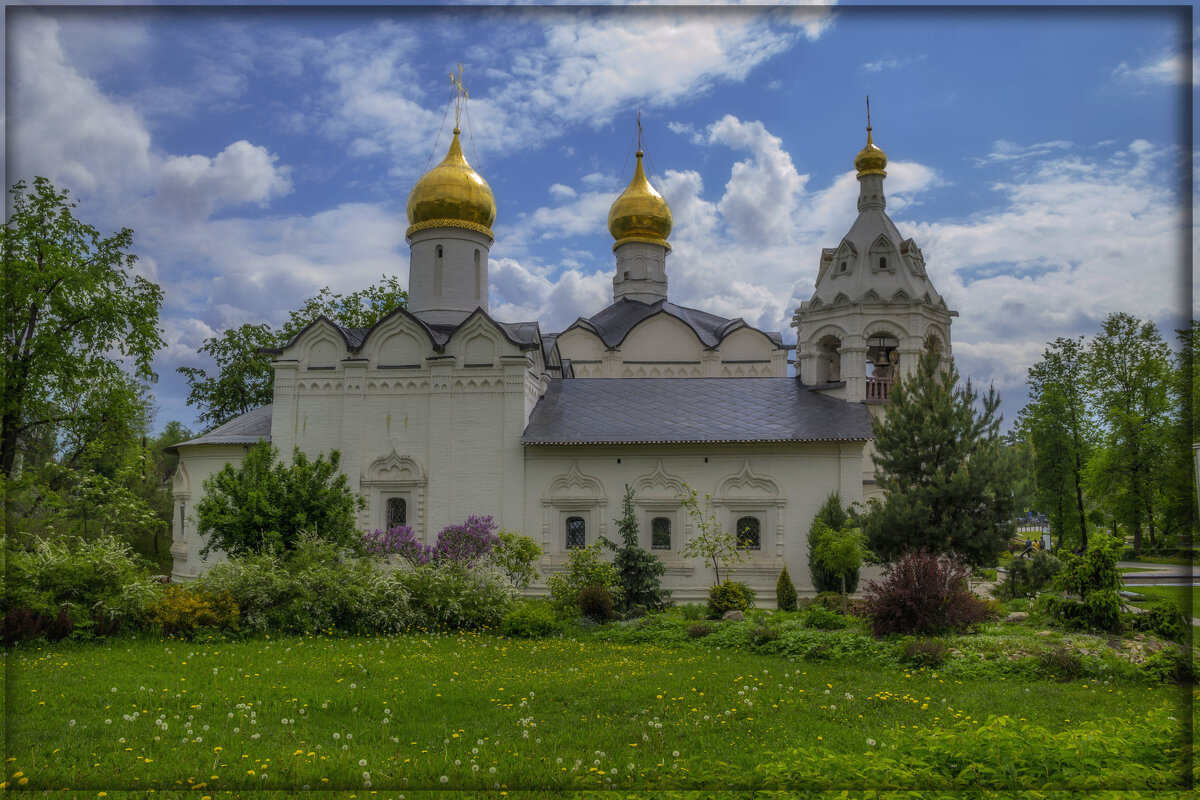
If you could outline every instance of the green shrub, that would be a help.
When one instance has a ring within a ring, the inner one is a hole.
[[[67,623],[75,636],[110,633],[118,629],[134,630],[145,622],[147,607],[159,597],[163,588],[149,573],[147,566],[128,546],[111,537],[103,537],[90,542],[66,540],[38,540],[30,551],[13,549],[8,552],[8,573],[2,588],[3,600],[0,611],[6,618],[15,612],[14,631],[22,627],[15,619],[41,620],[46,632],[56,636]],[[56,622],[66,608],[66,617],[61,623]]]
[[[835,611],[841,609],[842,599],[840,592],[832,591],[822,591],[812,598],[811,604],[823,607],[829,610]]]
[[[1113,537],[1098,533],[1090,537],[1087,551],[1082,557],[1067,553],[1063,554],[1062,569],[1052,578],[1055,589],[1078,596],[1081,600],[1079,612],[1087,626],[1104,630],[1120,630],[1121,622],[1119,592],[1124,585],[1117,567],[1119,541]]]
[[[1077,652],[1068,647],[1062,647],[1044,652],[1038,655],[1039,668],[1044,677],[1057,679],[1062,682],[1068,682],[1076,679],[1084,674],[1084,667],[1083,660]]]
[[[1010,560],[1005,580],[994,589],[993,593],[996,597],[1013,598],[1035,595],[1049,585],[1062,568],[1062,563],[1058,558],[1046,551],[1040,550],[1035,552],[1031,558],[1015,557]]]
[[[409,592],[409,602],[414,626],[430,630],[478,629],[499,626],[514,599],[505,579],[498,572],[480,567],[472,569],[455,562],[436,562],[415,570],[397,573],[399,580]]]
[[[744,583],[727,580],[719,584],[715,585],[709,589],[707,606],[709,616],[713,618],[719,618],[729,611],[735,610],[746,611],[753,607],[755,593]]]
[[[781,611],[795,611],[797,607],[797,592],[791,579],[786,566],[784,566],[780,573],[776,586],[776,596],[777,608]]]
[[[702,638],[714,632],[715,628],[710,624],[701,622],[688,626],[687,633],[689,637],[695,639]]]
[[[343,556],[333,544],[308,536],[302,538],[289,556],[283,557],[261,554],[239,557],[216,565],[198,580],[199,587],[213,594],[228,593],[240,609],[240,626],[251,633],[281,632],[310,633],[331,629],[353,632],[398,632],[415,623],[416,618],[410,606],[410,589],[405,580],[405,573],[382,571],[368,559]]]
[[[1174,642],[1183,642],[1190,622],[1173,603],[1163,600],[1150,605],[1144,613],[1127,613],[1123,615],[1124,626],[1131,630],[1147,632]]]
[[[544,601],[526,601],[516,603],[503,619],[500,628],[503,635],[515,638],[539,638],[551,635],[557,630],[558,623],[551,607]]]
[[[603,546],[595,543],[591,547],[571,549],[564,570],[548,576],[546,581],[550,591],[552,605],[559,617],[564,619],[574,617],[578,610],[577,599],[580,591],[587,586],[598,585],[606,587],[611,593],[617,590],[619,583],[617,572],[612,564],[601,558]]]
[[[614,614],[614,603],[612,594],[607,587],[600,585],[585,586],[578,594],[576,600],[580,613],[586,618],[602,624],[613,618]]]
[[[800,621],[803,626],[810,628],[829,630],[840,629],[846,627],[846,619],[837,612],[829,609],[823,605],[814,603],[800,613]]]
[[[240,611],[229,592],[211,593],[201,587],[167,586],[164,594],[147,610],[150,623],[161,627],[164,634],[186,637],[194,635],[205,629],[216,629],[233,632],[237,630]]]
[[[752,630],[749,637],[751,644],[757,647],[762,647],[774,641],[779,637],[780,633],[778,629],[765,625],[760,625]]]
[[[535,565],[542,556],[542,550],[533,538],[513,531],[501,530],[497,533],[499,543],[490,554],[491,563],[506,577],[515,590],[526,589],[538,575]]]
[[[825,529],[837,531],[855,523],[850,512],[842,507],[839,493],[833,492],[826,499],[815,515],[808,532],[808,564],[813,585],[817,592],[842,592],[842,574],[825,569],[815,556],[820,542],[821,533]],[[845,571],[845,583],[847,595],[856,592],[859,580],[859,568]]]
[[[1176,644],[1149,655],[1141,666],[1143,670],[1148,676],[1165,683],[1195,686],[1200,675],[1200,666],[1196,661],[1196,653],[1188,648]]]
[[[936,667],[942,665],[949,657],[951,648],[942,639],[921,637],[905,640],[901,648],[901,661],[916,667]]]
[[[707,610],[705,605],[696,603],[689,603],[677,607],[681,616],[685,620],[693,621],[703,619]]]
[[[291,551],[307,535],[315,536],[343,548],[362,549],[363,537],[355,525],[354,512],[364,506],[362,498],[351,491],[345,475],[340,468],[340,454],[336,450],[311,462],[299,448],[294,449],[290,466],[281,463],[277,449],[264,441],[252,446],[238,465],[228,464],[219,472],[205,479],[202,498],[196,505],[198,531],[207,539],[203,554],[215,549],[234,557],[262,553]]]
[[[622,611],[638,608],[658,610],[663,607],[670,593],[662,588],[661,579],[665,571],[665,566],[658,556],[640,546],[638,516],[633,504],[633,490],[626,484],[623,502],[623,516],[615,522],[622,541],[618,544],[604,540],[604,544],[615,552],[613,565],[618,577],[619,589],[617,593]]]

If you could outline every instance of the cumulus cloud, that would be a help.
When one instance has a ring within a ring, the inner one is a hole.
[[[1197,79],[1200,75],[1200,68],[1193,64],[1193,59],[1182,53],[1164,53],[1142,64],[1131,65],[1127,62],[1121,62],[1113,71],[1113,77],[1117,82],[1136,86],[1196,84]]]
[[[491,311],[498,319],[539,321],[544,332],[560,332],[580,316],[591,315],[611,302],[612,273],[600,272],[586,274],[577,269],[567,269],[552,280],[537,271],[528,269],[515,259],[501,258],[489,261],[490,287],[492,297]]]
[[[277,158],[263,147],[241,140],[230,145],[213,159],[198,155],[170,157],[159,170],[157,177],[157,198],[167,210],[179,216],[206,217],[219,207],[253,203],[264,205],[270,198],[291,192],[290,167],[276,167]]]
[[[9,24],[9,125],[10,180],[41,175],[78,193],[94,194],[103,190],[109,196],[144,185],[151,173],[150,135],[133,107],[106,98],[92,80],[80,74],[70,63],[59,41],[59,24],[47,16],[27,12]]]

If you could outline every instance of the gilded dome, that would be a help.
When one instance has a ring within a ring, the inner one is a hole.
[[[868,134],[867,143],[855,158],[855,166],[858,171],[857,177],[861,178],[865,175],[878,174],[886,177],[885,169],[887,162],[887,157],[883,150],[876,146],[873,142],[870,125],[867,129]]]
[[[636,154],[637,161],[634,175],[629,185],[611,206],[608,218],[608,227],[616,242],[613,248],[628,241],[641,241],[670,247],[666,241],[674,225],[669,207],[660,193],[649,183],[644,171],[642,161],[644,153],[639,149]]]
[[[460,128],[453,129],[453,140],[443,161],[421,177],[410,193],[407,206],[407,216],[410,224],[409,235],[418,230],[436,227],[460,227],[478,231],[492,237],[491,226],[495,220],[496,206],[492,192],[486,181],[470,166],[463,154],[459,138]]]

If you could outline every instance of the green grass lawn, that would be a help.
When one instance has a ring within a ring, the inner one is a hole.
[[[1078,786],[1093,773],[1103,788],[1177,786],[1169,761],[1189,711],[1179,688],[1086,680],[1052,684],[1000,679],[950,679],[933,670],[860,668],[850,663],[809,662],[687,645],[616,644],[585,636],[528,641],[465,633],[368,638],[307,637],[207,643],[133,640],[20,648],[7,655],[7,785],[58,792],[66,787],[94,798],[99,791],[200,789],[191,798],[224,791],[322,789],[390,797],[423,789],[488,791],[618,789],[632,790],[778,787],[819,789],[870,786],[924,788],[906,770],[925,764],[955,776],[939,788]],[[1052,765],[1042,774],[1013,772],[1014,763],[1061,755],[1079,773],[1069,780]]]

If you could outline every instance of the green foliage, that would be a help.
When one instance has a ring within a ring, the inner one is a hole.
[[[973,566],[991,566],[1012,535],[1014,463],[1000,435],[999,397],[993,388],[982,398],[982,413],[975,408],[979,397],[969,381],[959,387],[959,376],[952,363],[943,363],[937,352],[924,352],[913,374],[895,381],[887,414],[872,421],[875,440],[875,476],[887,499],[873,502],[863,524],[873,552],[887,562],[907,552],[922,550],[957,554]]]
[[[941,726],[915,726],[880,736],[880,741],[869,740],[862,751],[844,752],[819,745],[791,749],[781,758],[764,762],[756,770],[753,785],[761,789],[790,790],[799,785],[812,790],[860,785],[883,790],[920,787],[923,798],[932,790],[1013,791],[1050,785],[1057,791],[1096,790],[1119,784],[1124,792],[1178,788],[1183,761],[1181,727],[1168,703],[1137,716],[1099,719],[1084,727],[1063,729],[1018,722],[1010,716],[989,716],[985,722],[963,721]]]
[[[943,639],[928,637],[915,637],[905,639],[900,646],[901,658],[903,662],[912,666],[929,668],[942,666],[950,656],[950,647]]]
[[[657,610],[663,607],[670,593],[661,587],[661,579],[666,567],[658,557],[640,546],[637,514],[633,504],[633,490],[626,484],[623,500],[622,518],[614,521],[622,541],[618,544],[605,540],[604,544],[615,552],[613,564],[618,574],[620,606],[624,612],[636,608]]]
[[[847,624],[844,616],[822,605],[814,603],[803,610],[800,614],[800,622],[804,627],[826,630],[832,630],[845,628]]]
[[[1172,376],[1169,349],[1153,323],[1143,322],[1128,314],[1114,313],[1105,318],[1101,332],[1091,342],[1086,350],[1084,380],[1102,433],[1100,457],[1088,464],[1087,473],[1093,496],[1109,516],[1133,536],[1134,551],[1141,554],[1143,533],[1148,534],[1152,548],[1156,543],[1156,522],[1166,501],[1163,490],[1188,491],[1177,472],[1191,472],[1174,451],[1171,431],[1174,414],[1182,409],[1173,407],[1171,397]]]
[[[842,598],[842,611],[846,611],[846,597],[849,591],[847,584],[847,575],[857,575],[865,554],[865,539],[859,529],[848,527],[836,530],[828,527],[822,521],[818,520],[813,524],[810,560],[818,566],[824,574],[837,576]]]
[[[1168,640],[1183,643],[1191,623],[1179,610],[1175,604],[1166,600],[1161,600],[1148,606],[1144,613],[1128,613],[1123,615],[1124,627],[1131,630],[1147,632]]]
[[[738,542],[734,534],[723,529],[711,506],[711,495],[705,495],[703,509],[699,504],[697,492],[685,484],[682,505],[693,522],[694,531],[679,553],[686,558],[702,558],[705,567],[714,569],[714,586],[721,584],[720,572],[722,564],[742,563],[747,557],[738,546]]]
[[[577,605],[582,616],[595,622],[602,624],[613,618],[614,614],[614,603],[612,595],[608,588],[602,585],[589,585],[582,588],[576,598]]]
[[[705,615],[707,610],[705,605],[697,603],[688,603],[677,607],[680,615],[685,620],[693,621],[702,619]]]
[[[52,457],[61,464],[92,438],[124,439],[133,435],[144,407],[139,389],[126,372],[151,380],[153,356],[164,344],[158,324],[163,290],[133,272],[132,232],[126,228],[106,238],[73,216],[74,203],[45,178],[36,177],[31,188],[19,180],[9,192],[12,214],[0,231],[0,249],[4,278],[0,285],[0,346],[4,368],[0,373],[0,480],[12,478],[19,455],[37,465]]]
[[[239,608],[241,629],[255,633],[289,632],[296,633],[315,633],[334,629],[354,633],[390,633],[404,630],[415,623],[417,616],[410,605],[411,588],[406,582],[404,573],[390,573],[377,569],[370,559],[345,556],[331,543],[305,535],[287,554],[249,554],[217,564],[198,580],[196,589],[209,595],[229,595]]]
[[[1085,383],[1085,352],[1082,338],[1058,338],[1045,350],[1042,359],[1029,370],[1030,403],[1018,414],[1017,426],[1034,451],[1034,472],[1036,479],[1035,505],[1047,512],[1053,533],[1058,543],[1087,546],[1087,529],[1084,493],[1084,468],[1095,446],[1096,428],[1088,407]]]
[[[194,367],[180,367],[177,371],[184,375],[189,387],[188,404],[202,409],[198,419],[212,429],[253,409],[272,402],[273,384],[272,354],[268,351],[282,347],[294,336],[320,316],[346,328],[368,328],[395,310],[407,306],[407,295],[395,276],[383,276],[378,284],[346,295],[336,294],[326,287],[290,314],[288,322],[276,330],[265,324],[247,324],[226,330],[218,337],[206,339],[198,351],[212,360],[217,368],[212,374]]]
[[[691,625],[687,629],[687,634],[690,638],[695,639],[702,638],[712,633],[716,630],[711,624],[701,622]]]
[[[1067,552],[1062,556],[1063,568],[1052,578],[1055,589],[1080,597],[1082,608],[1072,610],[1064,604],[1055,605],[1052,610],[1062,618],[1080,620],[1089,626],[1107,630],[1118,630],[1121,624],[1119,591],[1123,588],[1123,581],[1117,567],[1120,542],[1113,537],[1097,534],[1091,538],[1088,549],[1081,557]]]
[[[589,547],[572,549],[569,554],[567,562],[563,571],[549,575],[546,582],[550,592],[552,605],[560,618],[571,618],[577,613],[577,597],[584,587],[596,585],[603,586],[615,592],[619,585],[619,578],[614,566],[601,558],[603,544],[597,543]]]
[[[1183,645],[1173,645],[1151,654],[1146,659],[1143,665],[1144,672],[1154,679],[1164,683],[1195,686],[1200,678],[1200,664],[1196,663],[1196,651]]]
[[[824,529],[839,530],[852,526],[854,518],[848,509],[843,508],[840,496],[837,492],[831,492],[818,510],[809,528],[807,540],[808,564],[813,585],[817,592],[842,592],[842,580],[844,576],[846,593],[853,594],[857,589],[859,578],[859,569],[855,568],[840,575],[828,572],[814,559],[814,553],[819,537],[819,531]]]
[[[110,536],[87,542],[67,540],[39,540],[31,551],[9,549],[0,615],[7,615],[18,607],[53,620],[65,606],[70,623],[80,635],[91,631],[112,632],[119,628],[134,630],[144,622],[147,609],[161,594],[161,587],[127,545]]]
[[[362,499],[350,491],[346,478],[340,470],[340,454],[335,450],[312,461],[297,447],[290,466],[278,461],[278,451],[265,441],[249,448],[240,465],[229,464],[203,482],[203,497],[196,506],[198,530],[207,540],[202,554],[217,549],[235,557],[255,553],[285,552],[294,549],[303,534],[310,533],[339,547],[357,551],[362,547],[362,535],[355,529],[354,512],[363,507]]]
[[[551,607],[545,601],[518,601],[502,620],[500,628],[502,635],[513,638],[539,638],[551,635],[558,629],[558,622]]]
[[[163,594],[148,610],[148,620],[150,624],[159,626],[164,634],[189,638],[208,629],[232,632],[238,629],[239,610],[230,593],[211,593],[200,588],[172,585],[167,587]]]
[[[396,573],[396,578],[409,592],[413,626],[427,630],[475,630],[499,627],[513,601],[512,592],[503,576],[499,572],[483,567],[470,568],[460,562],[448,561],[436,561],[417,569]]]
[[[1005,579],[995,590],[996,597],[1014,598],[1035,595],[1048,585],[1062,568],[1062,563],[1057,557],[1044,550],[1037,550],[1030,558],[1014,557],[1008,561],[1008,573]]]
[[[719,618],[729,611],[737,610],[743,612],[753,608],[755,595],[752,589],[744,583],[727,580],[710,588],[708,592],[707,606],[709,616],[713,618]]]
[[[538,575],[535,565],[542,556],[542,550],[533,538],[513,531],[501,530],[497,534],[500,543],[494,548],[489,557],[490,561],[506,578],[514,589],[521,590],[527,588]]]
[[[776,586],[776,598],[777,608],[781,611],[795,611],[797,606],[797,592],[792,582],[786,566],[784,566],[780,573]]]

